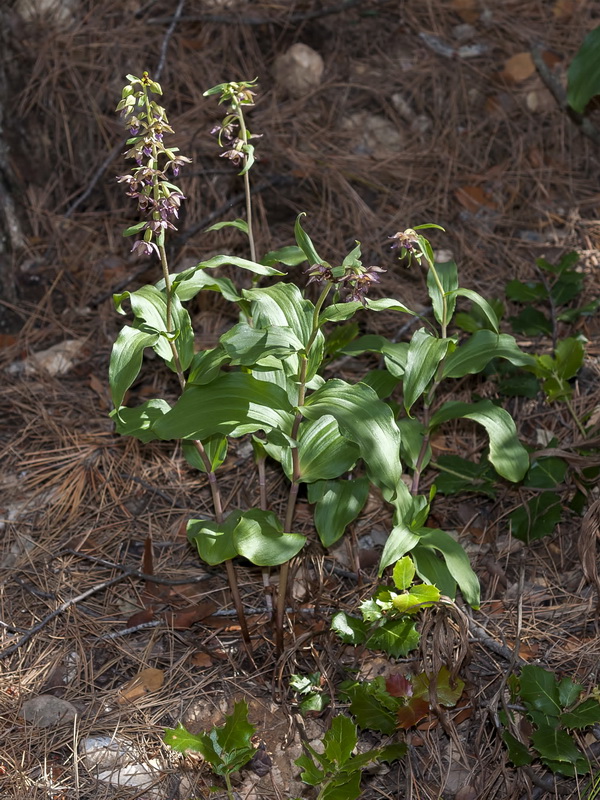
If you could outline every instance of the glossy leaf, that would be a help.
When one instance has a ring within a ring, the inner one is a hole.
[[[600,25],[587,35],[572,61],[567,72],[568,85],[567,90],[567,102],[576,112],[583,114],[588,103],[593,97],[600,93]]]
[[[562,515],[562,502],[560,494],[547,491],[537,495],[527,502],[525,506],[521,506],[509,514],[512,535],[521,541],[527,543],[543,537],[552,534]]]
[[[201,386],[195,385],[188,387],[171,411],[159,420],[155,426],[155,432],[161,439],[175,439],[190,438],[202,440],[218,433],[235,437],[256,431],[274,428],[290,433],[293,422],[292,410],[286,393],[279,387],[273,384],[257,380],[247,373],[224,373],[211,383]]]
[[[159,338],[157,333],[147,333],[135,328],[125,326],[120,332],[113,346],[109,367],[109,383],[114,407],[119,408],[127,391],[137,378],[141,368],[143,357],[143,352],[146,347],[153,347]]]
[[[409,556],[405,556],[398,560],[393,569],[392,573],[392,577],[395,587],[400,591],[407,589],[411,584],[414,578],[416,570],[415,569],[414,563]]]
[[[530,468],[527,473],[523,482],[523,486],[544,489],[552,489],[563,482],[568,469],[568,465],[566,461],[557,457],[540,457],[542,458],[532,460]]]
[[[386,568],[397,561],[414,548],[418,543],[420,539],[419,535],[412,530],[409,526],[401,522],[394,526],[385,544],[380,563],[378,573],[380,576]]]
[[[372,649],[380,649],[387,653],[393,657],[404,657],[418,646],[420,636],[416,629],[414,620],[409,617],[393,620],[389,620],[375,630],[369,637],[366,642],[366,646]]]
[[[213,269],[227,265],[232,265],[259,275],[272,276],[282,276],[286,274],[272,267],[261,264],[242,258],[226,255],[218,255],[199,263],[195,269]]]
[[[314,523],[322,543],[324,547],[329,547],[341,538],[349,524],[356,519],[367,501],[369,490],[369,480],[364,477],[352,480],[320,481],[309,485],[308,499],[310,503],[316,503],[314,514]]]
[[[331,622],[331,628],[345,643],[356,645],[362,644],[365,640],[368,629],[368,627],[363,621],[344,612],[338,612],[333,615]]]
[[[558,342],[555,351],[556,373],[561,379],[568,380],[576,376],[583,365],[585,356],[585,349],[583,343],[578,339],[572,337]]]
[[[519,441],[514,421],[510,415],[502,408],[495,406],[490,400],[483,400],[474,404],[451,401],[442,406],[433,416],[429,427],[433,429],[442,423],[451,419],[465,418],[473,420],[485,427],[490,442],[489,459],[498,473],[510,481],[517,482],[522,480],[529,466],[529,458],[527,452]]]
[[[433,378],[440,363],[444,359],[451,340],[435,338],[423,327],[414,333],[410,342],[403,381],[404,408],[408,414],[415,401],[423,394]]]
[[[227,300],[238,303],[242,298],[232,281],[225,277],[216,277],[198,267],[194,267],[171,276],[173,291],[181,301],[190,301],[200,290],[206,290],[218,292]],[[164,286],[164,282],[158,284],[159,287]]]
[[[436,550],[442,555],[450,573],[460,588],[466,602],[474,608],[479,608],[480,602],[480,588],[478,578],[471,567],[469,559],[461,545],[457,542],[447,533],[438,529],[425,528],[420,530],[419,546]]]
[[[205,229],[205,232],[216,231],[229,227],[233,227],[247,234],[248,234],[248,224],[245,220],[239,219],[218,222],[209,227]]]
[[[517,366],[534,366],[536,362],[532,356],[521,351],[514,338],[507,334],[497,334],[490,330],[479,330],[464,343],[446,357],[443,368],[443,378],[458,378],[468,374],[480,373],[493,358],[502,358]]]
[[[396,713],[403,700],[391,696],[386,690],[384,677],[378,677],[371,681],[365,682],[345,681],[339,687],[340,693],[350,699],[350,711],[356,719],[358,726],[363,729],[376,730],[389,735],[393,734],[396,729]]]
[[[356,746],[357,742],[357,738],[356,727],[349,718],[343,715],[338,715],[332,721],[330,727],[323,736],[324,754],[330,762],[334,763],[341,766],[350,759],[353,750]]]
[[[171,408],[165,400],[159,399],[152,399],[139,406],[130,408],[126,407],[121,407],[112,411],[109,415],[114,422],[116,431],[121,435],[134,437],[145,443],[158,439],[153,429],[153,425],[160,419],[170,412]]]
[[[258,566],[276,566],[286,562],[298,554],[306,542],[306,537],[299,534],[289,533],[284,533],[281,523],[273,512],[256,509],[252,509],[241,514],[238,522],[233,531],[233,541],[239,555],[243,556]]]
[[[561,771],[561,764],[577,766],[584,773],[589,771],[589,766],[582,753],[576,746],[573,740],[566,731],[550,726],[544,726],[533,732],[531,736],[531,742],[544,761],[551,761],[557,763],[557,771]]]
[[[263,329],[241,322],[235,325],[220,338],[220,342],[229,357],[231,365],[251,366],[263,364],[269,356],[274,356],[277,362],[303,350],[303,345],[290,327],[272,326]]]
[[[471,289],[460,288],[451,293],[451,297],[464,297],[477,305],[480,311],[486,319],[487,323],[494,332],[499,334],[499,321],[496,313],[492,305],[484,298],[476,292]]]
[[[298,246],[285,246],[274,251],[270,251],[261,259],[261,263],[267,266],[272,266],[278,263],[282,263],[288,266],[298,266],[306,261],[306,255]]]
[[[303,251],[310,266],[325,264],[327,264],[318,254],[310,238],[303,229],[300,221],[303,216],[306,216],[306,212],[301,212],[296,218],[294,231],[297,244],[299,248]]]
[[[328,306],[319,316],[319,325],[329,322],[340,322],[351,318],[356,312],[361,310],[380,311],[395,311],[415,315],[413,311],[399,301],[391,298],[382,298],[374,300],[366,298],[366,306],[358,301],[335,303]]]
[[[549,716],[558,716],[562,711],[559,699],[558,683],[554,674],[536,665],[528,664],[522,667],[519,681],[520,695],[527,705]]]
[[[564,708],[568,707],[574,704],[580,696],[584,686],[581,684],[575,683],[570,677],[566,676],[558,682],[559,699],[560,705]]]
[[[238,553],[233,536],[233,532],[239,520],[241,511],[234,511],[221,523],[208,520],[190,519],[187,524],[187,535],[188,541],[196,546],[199,555],[202,561],[212,566],[222,563],[235,557]]]
[[[430,709],[430,704],[428,700],[422,697],[411,697],[407,703],[399,708],[397,712],[397,727],[403,730],[408,730],[416,725],[428,716]]]
[[[358,445],[361,455],[367,466],[369,477],[373,483],[395,492],[402,475],[402,469],[399,458],[400,434],[389,406],[380,400],[371,388],[363,384],[351,385],[341,380],[330,380],[325,383],[323,387],[308,397],[301,411],[308,419],[317,419],[325,415],[332,415],[337,421],[341,432],[345,437]]]
[[[301,423],[299,432],[298,443],[299,477],[301,481],[308,483],[336,478],[351,469],[360,456],[359,447],[340,433],[339,425],[333,416],[325,415],[317,419]],[[291,463],[287,472],[291,478]],[[288,456],[291,462],[291,456],[288,450]]]
[[[600,723],[600,702],[596,699],[592,697],[584,701],[569,711],[561,714],[559,718],[560,724],[569,729],[583,729]]]
[[[443,317],[444,296],[446,303],[447,310],[446,321],[447,325],[452,317],[455,309],[456,299],[454,293],[458,288],[458,273],[456,263],[451,261],[443,263],[436,264],[435,267],[443,292],[441,292],[435,279],[433,270],[430,268],[427,274],[427,284],[429,295],[432,301],[432,305],[435,318],[441,326]]]
[[[502,738],[506,745],[508,750],[508,756],[513,765],[518,767],[531,764],[534,759],[525,745],[514,737],[510,732],[506,730],[502,732]]]
[[[457,583],[449,571],[445,561],[437,555],[437,551],[433,549],[417,544],[411,552],[411,555],[415,563],[418,576],[423,580],[428,581],[431,585],[435,585],[439,589],[440,593],[452,599],[455,599],[457,588]]]
[[[227,453],[228,442],[225,436],[218,434],[206,439],[202,444],[210,462],[210,471],[214,472],[225,460]],[[182,440],[182,452],[188,464],[202,472],[207,472],[206,466],[198,451],[198,448],[195,443],[189,440]]]

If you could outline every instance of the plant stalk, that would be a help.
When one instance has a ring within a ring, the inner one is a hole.
[[[249,173],[249,170],[246,170],[243,175],[248,231],[248,236],[251,260],[256,262],[256,249],[253,229],[252,208]],[[248,142],[248,132],[245,123],[242,106],[236,102],[234,108],[238,118],[240,129],[240,133],[241,137],[246,145]],[[245,154],[243,163],[247,164],[247,158]]]

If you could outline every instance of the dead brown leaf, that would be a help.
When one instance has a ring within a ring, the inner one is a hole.
[[[534,74],[536,70],[531,54],[528,52],[521,52],[509,58],[505,63],[500,75],[505,81],[512,83],[520,83],[526,80]]]
[[[455,197],[466,209],[472,213],[479,211],[482,207],[496,210],[498,206],[485,190],[479,186],[461,186],[455,192]]]
[[[193,666],[200,667],[208,667],[212,666],[214,662],[212,658],[209,654],[204,652],[198,651],[192,655],[190,660]]]
[[[452,0],[451,6],[464,22],[473,24],[478,18],[480,13],[477,0]]]
[[[123,704],[133,702],[151,692],[157,691],[162,687],[164,680],[164,671],[156,668],[146,668],[135,677],[120,688],[118,698],[118,703]]]
[[[165,613],[165,621],[176,630],[187,630],[194,624],[199,621],[204,620],[212,614],[213,614],[217,607],[214,603],[208,601],[194,605],[178,611]]]

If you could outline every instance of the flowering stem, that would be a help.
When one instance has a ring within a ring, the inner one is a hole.
[[[331,282],[327,282],[315,305],[311,334],[308,340],[305,353],[301,357],[301,361],[298,392],[298,408],[302,407],[305,401],[308,360],[312,346],[320,329],[319,320],[319,315],[332,286]],[[289,571],[289,561],[280,567],[276,614],[276,650],[279,655],[283,652],[283,624],[285,609]],[[284,527],[285,532],[292,532],[294,513],[299,489],[300,477],[299,453],[297,444],[291,449],[292,463],[292,480],[289,492]],[[299,431],[299,427],[303,417],[302,412],[298,411],[295,417],[290,437],[296,441]]]
[[[252,205],[250,188],[249,169],[245,169],[243,175],[245,196],[249,243],[251,260],[256,262],[256,249],[253,231],[252,210]],[[248,143],[248,134],[244,118],[241,104],[234,102],[233,107],[239,121],[240,133],[240,137],[244,143]],[[247,167],[248,156],[244,153],[244,163]]]

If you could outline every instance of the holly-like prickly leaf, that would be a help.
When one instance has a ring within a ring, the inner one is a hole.
[[[410,697],[413,693],[412,684],[406,677],[399,673],[394,673],[386,678],[385,685],[387,692],[394,697]]]
[[[397,561],[393,569],[392,576],[396,588],[402,591],[408,588],[414,579],[415,571],[415,567],[413,561],[409,556],[405,556]]]

